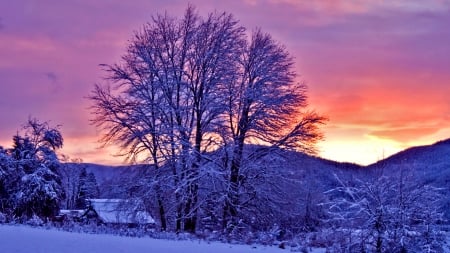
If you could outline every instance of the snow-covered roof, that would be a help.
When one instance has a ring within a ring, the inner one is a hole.
[[[100,219],[105,223],[147,224],[154,224],[155,222],[151,215],[146,211],[141,208],[140,209],[138,204],[132,201],[120,199],[87,199],[88,203],[90,204],[91,208],[95,210]]]
[[[64,215],[81,216],[84,212],[86,210],[80,209],[82,210],[73,209],[69,210],[63,209],[62,208],[59,212],[60,215]]]

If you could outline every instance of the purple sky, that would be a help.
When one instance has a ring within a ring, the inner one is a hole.
[[[450,137],[450,1],[438,0],[424,1],[416,0],[394,1],[344,1],[245,0],[241,1],[191,1],[203,15],[215,10],[231,12],[249,29],[260,27],[286,46],[296,60],[297,71],[309,86],[310,106],[331,119],[323,129],[327,138],[320,146],[324,157],[342,161],[351,161],[366,164],[409,146],[430,143]],[[0,145],[10,146],[12,136],[30,116],[62,125],[61,130],[66,140],[63,153],[91,162],[118,163],[118,159],[111,156],[115,148],[98,150],[99,133],[89,123],[89,101],[85,99],[96,83],[101,82],[104,75],[98,65],[104,63],[111,64],[119,60],[134,30],[138,29],[155,14],[167,11],[170,15],[180,16],[188,4],[184,1],[118,0],[93,1],[89,0],[20,0],[0,2]]]

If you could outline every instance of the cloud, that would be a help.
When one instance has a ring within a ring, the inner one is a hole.
[[[102,147],[98,140],[98,136],[95,135],[95,131],[86,135],[80,136],[69,136],[71,135],[65,137],[65,143],[61,153],[66,154],[70,154],[70,158],[80,158],[86,162],[94,162],[104,164],[115,165],[124,164],[124,157],[118,156],[119,151],[117,147],[111,146]]]
[[[334,0],[314,0],[306,2],[302,1],[290,0],[271,0],[269,1],[275,4],[286,4],[292,6],[297,9],[305,12],[309,12],[314,11],[323,13],[327,15],[342,15],[356,13],[364,13],[370,10],[374,4],[370,2],[366,1],[356,1]]]
[[[57,93],[61,90],[59,85],[58,84],[58,79],[57,75],[53,72],[46,72],[45,75],[48,79],[50,82],[49,88],[50,92],[55,93]]]
[[[55,73],[51,72],[49,72],[45,73],[45,74],[50,81],[54,83],[56,82],[58,78],[57,77]]]
[[[308,1],[288,0],[270,0],[271,3],[277,4],[285,4],[300,10],[307,12],[315,11],[323,13],[327,15],[343,15],[360,14],[386,11],[389,10],[413,12],[428,11],[444,11],[449,9],[450,5],[448,2],[440,0],[430,0],[425,3],[420,0],[397,1],[393,2],[376,1],[356,0],[351,1],[345,0],[312,0]]]
[[[438,132],[441,128],[441,126],[435,126],[434,127],[430,127],[408,128],[399,128],[391,130],[383,130],[370,132],[369,135],[383,139],[393,140],[397,141],[401,143],[408,143],[413,142],[424,137],[432,135]]]

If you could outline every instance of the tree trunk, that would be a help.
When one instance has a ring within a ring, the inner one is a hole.
[[[195,133],[194,154],[195,158],[194,162],[188,170],[187,181],[188,181],[187,198],[186,204],[184,212],[185,217],[184,222],[184,230],[191,233],[195,233],[196,229],[197,221],[197,213],[198,191],[198,183],[199,169],[201,165],[201,143],[203,138],[202,123],[201,121],[202,117],[202,113],[200,109],[197,109],[200,107],[198,103],[196,103],[196,108],[195,112],[196,116],[195,129]]]
[[[237,225],[237,219],[239,202],[239,177],[242,158],[243,154],[243,150],[244,142],[243,138],[238,138],[237,144],[233,152],[233,156],[231,164],[229,184],[229,189],[227,193],[227,199],[225,203],[224,223],[224,228],[228,230],[228,233],[235,226]]]
[[[177,206],[176,217],[176,233],[178,233],[182,231],[182,204],[178,201],[176,202],[178,202]]]
[[[197,219],[197,213],[198,191],[198,169],[199,165],[197,163],[193,163],[195,164],[191,167],[186,180],[189,182],[186,191],[187,199],[185,203],[184,214],[184,230],[191,233],[195,233],[196,229]]]
[[[159,212],[161,225],[161,231],[165,231],[167,230],[167,226],[166,215],[164,207],[162,197],[161,199],[160,193],[157,193],[157,200],[159,208]]]
[[[198,191],[198,184],[194,184],[189,186],[189,190],[188,191],[189,195],[188,199],[186,203],[185,211],[184,230],[191,233],[195,233],[196,229],[197,219],[197,208],[194,206],[197,204],[198,196],[197,197]]]

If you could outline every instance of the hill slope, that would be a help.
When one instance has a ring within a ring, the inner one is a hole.
[[[421,177],[422,183],[431,183],[439,187],[444,187],[448,188],[450,184],[450,139],[440,141],[432,145],[413,147],[402,151],[376,163],[365,167],[369,170],[373,170],[382,168],[385,172],[395,171],[401,168],[406,169],[415,173]]]
[[[375,163],[367,166],[362,166],[349,163],[343,163],[327,160],[319,157],[311,156],[302,153],[291,151],[285,151],[277,152],[276,156],[269,154],[264,159],[274,163],[275,169],[287,176],[305,180],[311,184],[320,184],[325,188],[334,184],[334,174],[344,179],[359,178],[363,179],[374,175],[374,172],[383,169],[385,176],[402,168],[412,171],[421,178],[419,183],[431,183],[436,186],[449,189],[450,183],[450,139],[430,145],[414,147],[407,149]],[[78,166],[85,166],[88,172],[94,173],[100,185],[104,183],[117,183],[129,174],[134,174],[144,168],[140,165],[116,166],[109,166],[86,163]]]
[[[351,181],[356,178],[363,180],[370,180],[381,172],[387,176],[393,175],[401,169],[405,170],[412,173],[417,184],[431,184],[442,189],[446,193],[450,192],[450,139],[426,146],[413,147],[400,152],[378,162],[368,166],[361,166],[349,163],[342,163],[328,160],[292,151],[275,150],[257,161],[264,167],[267,173],[285,178],[293,179],[296,183],[295,190],[305,192],[314,192],[320,194],[338,185],[335,175],[344,181]],[[104,197],[110,197],[115,194],[119,194],[118,190],[123,182],[135,175],[144,168],[138,165],[122,166],[107,166],[92,164],[80,164],[80,166],[86,166],[87,170],[95,174],[100,185]],[[446,198],[443,203],[447,210],[446,217],[450,220],[450,198]],[[259,146],[247,146],[248,152],[253,152]]]

